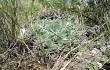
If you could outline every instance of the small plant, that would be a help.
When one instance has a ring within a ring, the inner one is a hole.
[[[70,46],[75,47],[71,44],[77,45],[80,41],[81,40],[84,33],[84,31],[82,31],[82,29],[83,27],[79,25],[81,24],[77,24],[68,19],[67,21],[59,19],[53,20],[49,20],[46,19],[42,20],[37,20],[36,19],[35,24],[32,25],[31,30],[32,31],[28,31],[35,34],[35,36],[31,38],[36,38],[36,40],[40,40],[41,41],[43,46],[49,49],[58,49],[56,50],[61,49],[65,47],[60,47],[66,44],[71,43]]]

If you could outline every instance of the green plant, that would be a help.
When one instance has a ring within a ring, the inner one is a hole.
[[[59,19],[53,20],[48,20],[44,19],[46,20],[36,20],[36,23],[31,26],[31,31],[29,32],[33,32],[30,34],[34,33],[36,35],[33,37],[37,39],[35,40],[40,40],[42,42],[43,46],[48,48],[48,49],[52,48],[50,49],[56,49],[56,50],[64,48],[60,46],[63,46],[65,44],[72,43],[70,46],[74,47],[72,44],[77,45],[80,41],[84,33],[82,30],[83,27],[80,26],[80,24],[77,24],[73,22],[70,20],[67,21]]]

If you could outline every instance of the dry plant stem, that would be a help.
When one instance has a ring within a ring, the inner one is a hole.
[[[96,40],[102,37],[104,34],[102,33],[101,35],[95,38],[94,38],[91,40],[85,42],[81,42],[76,48],[74,48],[65,55],[64,55],[62,58],[60,54],[60,56],[56,63],[54,65],[52,69],[50,70],[59,70],[60,69],[62,64],[64,61],[72,51],[74,51],[85,45],[87,45],[91,43],[91,42]],[[71,62],[73,58],[67,63],[68,64],[64,66],[61,70],[64,70],[64,67],[65,69],[67,65]],[[78,55],[77,54],[75,55],[74,56],[74,57]]]
[[[23,42],[26,47],[30,52],[32,55],[34,59],[35,57],[35,56],[33,52],[29,49],[28,45],[26,45],[26,44],[23,40]]]
[[[65,70],[65,69],[69,64],[72,60],[71,58],[64,66],[64,67],[59,70]]]
[[[106,63],[110,61],[110,58],[106,60],[102,65],[102,66]]]
[[[3,54],[9,53],[7,52],[14,50],[9,48],[7,50],[1,54],[0,55],[3,56],[5,55]],[[15,46],[17,43],[17,42],[13,45],[14,48]]]

